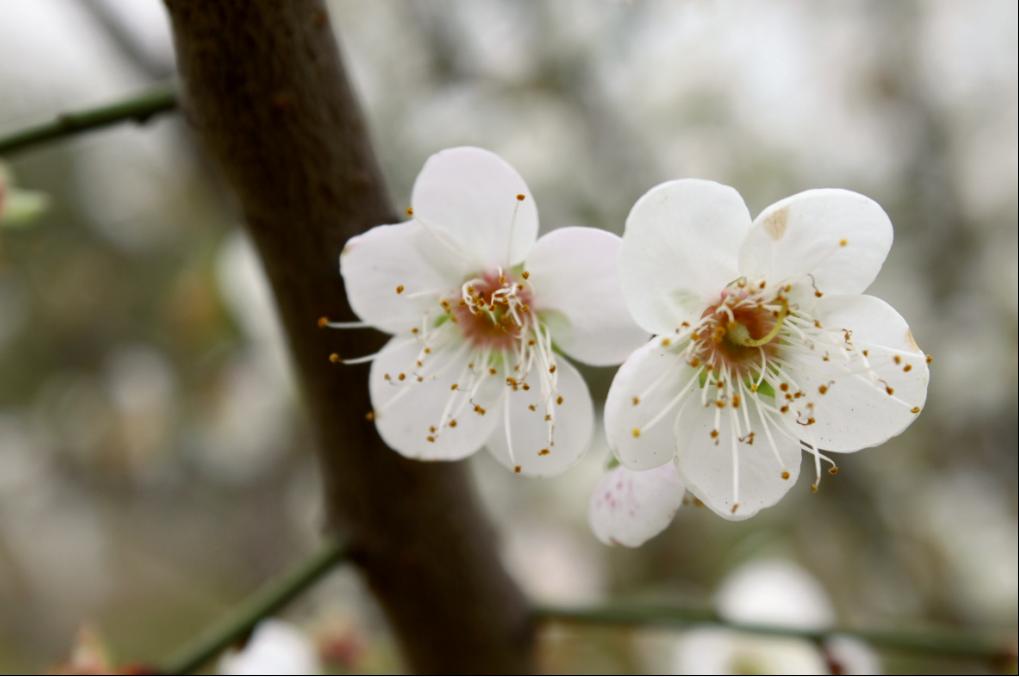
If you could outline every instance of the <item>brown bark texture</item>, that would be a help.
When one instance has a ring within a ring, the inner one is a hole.
[[[410,462],[384,446],[366,415],[369,410],[366,367],[340,367],[329,364],[329,354],[362,355],[377,349],[382,337],[369,331],[324,331],[315,324],[320,316],[352,320],[338,271],[338,255],[347,239],[375,225],[396,222],[370,143],[368,133],[345,73],[326,9],[320,0],[166,0],[173,27],[186,113],[209,156],[219,165],[236,197],[273,289],[308,413],[316,432],[331,525],[349,541],[364,578],[386,614],[410,670],[437,673],[526,673],[532,670],[532,636],[526,601],[499,561],[494,535],[480,508],[464,465]]]

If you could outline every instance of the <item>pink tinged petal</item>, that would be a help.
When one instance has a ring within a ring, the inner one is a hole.
[[[457,460],[470,455],[482,446],[499,422],[496,413],[500,406],[504,388],[497,377],[491,377],[478,358],[452,329],[425,354],[422,345],[416,338],[393,338],[382,350],[372,364],[369,382],[375,425],[386,444],[406,457],[422,460]],[[481,379],[477,392],[472,392]],[[476,406],[486,413],[478,413]]]
[[[597,484],[589,502],[588,519],[592,530],[598,539],[607,545],[639,546],[665,529],[671,522],[683,500],[684,488],[673,463],[645,471],[634,471],[623,466],[619,466],[605,473]]]
[[[585,382],[579,372],[567,360],[560,358],[555,361],[556,389],[546,396],[540,385],[542,368],[537,363],[523,383],[527,383],[529,387],[507,388],[503,406],[493,414],[503,423],[493,431],[486,445],[499,462],[516,473],[529,476],[546,477],[561,473],[575,463],[589,449],[594,427],[594,414],[592,401]],[[552,424],[552,440],[549,439],[549,424]],[[551,411],[552,420],[545,420]]]
[[[340,255],[340,268],[350,305],[357,316],[366,323],[389,333],[402,333],[419,326],[425,313],[431,311],[434,319],[442,312],[438,302],[439,296],[457,289],[467,271],[423,226],[413,221],[399,224],[378,226],[348,241]]]
[[[414,185],[412,203],[415,219],[426,225],[462,254],[478,270],[493,270],[498,267],[507,268],[522,261],[534,243],[538,233],[538,216],[535,202],[526,184],[516,170],[496,154],[479,148],[461,147],[442,151],[428,158]]]
[[[622,464],[633,470],[645,470],[661,466],[674,460],[676,449],[674,423],[684,398],[697,396],[696,373],[674,352],[662,346],[662,338],[655,338],[633,353],[619,369],[610,387],[605,404],[604,419],[606,438],[611,449]]]
[[[669,334],[683,321],[696,321],[710,302],[716,301],[724,286],[737,277],[737,248],[750,228],[750,215],[740,195],[733,188],[710,181],[686,179],[659,184],[639,199],[628,216],[619,261],[623,292],[634,319],[651,334]]]
[[[750,232],[739,251],[739,272],[754,281],[762,279],[775,286],[788,281],[800,281],[799,289],[812,295],[815,289],[824,294],[854,294],[863,292],[875,279],[889,251],[893,237],[892,224],[883,209],[874,201],[860,194],[840,189],[819,189],[805,191],[782,200],[765,209],[755,220]]]
[[[634,323],[625,305],[617,273],[617,260],[621,239],[616,235],[594,228],[569,227],[556,230],[540,238],[531,251],[525,263],[529,283],[533,289],[535,307],[552,329],[554,341],[564,352],[585,363],[601,366],[618,364],[648,339],[648,334]]]
[[[796,404],[806,415],[808,403],[813,404],[813,424],[805,426],[796,423],[793,417],[786,419],[789,427],[806,440],[814,443],[822,449],[838,452],[850,452],[878,445],[899,434],[913,422],[924,406],[929,379],[929,371],[925,355],[916,343],[905,320],[887,303],[875,297],[864,295],[823,297],[814,308],[816,318],[832,337],[833,348],[817,340],[811,348],[786,349],[790,375],[805,394]],[[840,357],[837,347],[843,347],[847,335],[853,348],[847,358]]]
[[[778,502],[797,480],[801,463],[801,448],[798,440],[787,434],[775,420],[763,421],[753,401],[743,403],[749,420],[749,428],[744,413],[729,406],[720,411],[710,397],[705,407],[699,399],[683,409],[676,426],[678,441],[677,469],[687,489],[718,515],[730,520],[743,520]]]

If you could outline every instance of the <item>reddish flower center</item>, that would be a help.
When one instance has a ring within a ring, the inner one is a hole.
[[[757,370],[762,361],[761,350],[768,359],[774,357],[780,344],[779,331],[788,312],[785,300],[780,297],[770,300],[750,294],[743,290],[732,292],[728,290],[722,292],[719,302],[707,308],[702,315],[702,324],[692,337],[694,342],[693,359],[717,373],[735,370],[740,376]]]
[[[461,329],[465,338],[476,347],[502,350],[510,348],[521,339],[525,329],[531,322],[533,314],[531,307],[532,298],[530,290],[522,283],[506,273],[486,273],[463,284],[461,299],[451,309],[451,318]]]

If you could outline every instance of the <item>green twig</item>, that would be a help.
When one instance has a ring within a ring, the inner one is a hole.
[[[17,131],[0,138],[0,156],[7,156],[40,144],[89,131],[103,128],[123,122],[145,123],[156,116],[174,110],[177,106],[177,96],[172,86],[164,85],[124,100],[94,108],[60,114],[54,120]]]
[[[329,541],[321,550],[278,579],[270,582],[243,602],[225,618],[176,653],[159,667],[160,674],[191,674],[225,649],[244,638],[260,620],[274,613],[312,585],[337,564],[347,559],[349,553],[345,545],[338,541]]]
[[[727,620],[710,610],[641,605],[610,605],[601,607],[581,608],[547,606],[537,607],[534,611],[536,620],[589,625],[612,625],[680,627],[695,625],[712,625],[752,634],[800,638],[820,644],[833,637],[842,636],[854,637],[880,649],[989,661],[1000,661],[1008,659],[1012,650],[1007,642],[946,631],[904,631],[834,628],[818,630],[787,627],[778,625],[736,622]]]

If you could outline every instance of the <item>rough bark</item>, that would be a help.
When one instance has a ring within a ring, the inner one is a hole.
[[[325,8],[319,0],[168,0],[187,114],[210,156],[217,161],[236,195],[274,291],[310,418],[316,430],[331,524],[349,539],[366,580],[388,617],[410,669],[438,673],[479,672],[519,673],[531,671],[531,636],[525,599],[499,563],[492,530],[480,510],[464,466],[457,464],[430,464],[407,461],[383,445],[365,414],[369,411],[365,368],[332,366],[329,354],[362,355],[377,349],[381,337],[370,332],[329,332],[316,328],[318,317],[352,318],[338,272],[338,254],[347,238],[378,224],[395,222],[364,123],[344,71]]]

